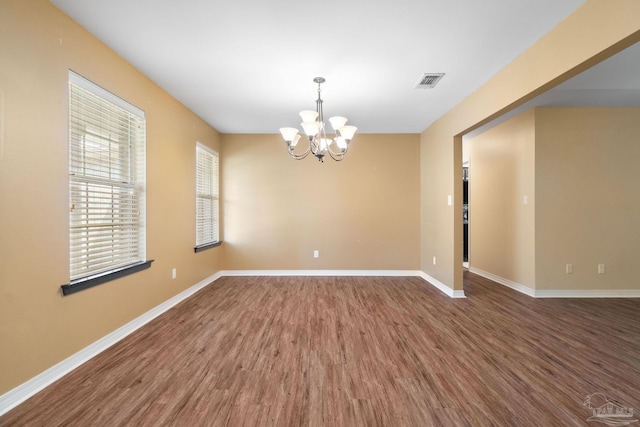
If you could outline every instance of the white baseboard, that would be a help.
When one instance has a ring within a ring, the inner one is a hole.
[[[50,368],[19,386],[0,396],[0,415],[4,414],[81,365],[127,336],[206,286],[221,277],[220,273],[216,273],[173,297],[112,332]]]
[[[224,270],[220,272],[221,276],[421,276],[420,270]]]
[[[453,289],[426,273],[421,271],[420,270],[418,275],[438,289],[447,295],[452,298],[467,298],[463,290],[455,290]]]
[[[485,271],[478,269],[474,267],[470,267],[469,271],[510,288],[522,293],[531,297],[535,297],[535,290],[523,285],[509,280]]]
[[[532,297],[539,298],[640,298],[640,290],[607,290],[559,290],[554,289],[548,290],[543,290],[533,289],[506,279],[473,267],[471,267],[469,271],[525,294]]]
[[[535,290],[535,298],[640,298],[640,290],[628,290],[620,289],[618,290]]]
[[[17,387],[0,396],[0,416],[12,409],[95,356],[121,340],[160,315],[214,281],[223,276],[416,276],[421,277],[446,294],[453,298],[465,298],[464,291],[455,291],[432,277],[418,270],[223,270],[205,279],[157,306],[57,364]]]
[[[413,276],[421,277],[435,287],[450,297],[455,298],[465,298],[464,290],[454,290],[431,276],[419,270],[227,270],[221,272],[221,276]]]

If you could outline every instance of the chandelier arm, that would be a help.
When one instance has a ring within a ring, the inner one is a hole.
[[[334,152],[329,145],[327,152],[328,151],[332,158],[336,158],[334,156],[338,157],[342,157],[347,153],[348,149],[348,145],[343,149],[342,149],[338,152]]]
[[[345,155],[347,150],[346,149],[343,151],[337,153],[335,152],[329,147],[327,150],[331,158],[337,161],[339,161],[343,160],[344,156]]]
[[[331,158],[336,161],[342,161],[344,157],[344,153],[342,154],[333,153],[332,150],[327,150]]]
[[[311,151],[311,147],[309,144],[309,146],[304,153],[300,154],[294,153],[292,148],[289,145],[288,150],[289,154],[296,160],[301,160],[307,157]]]

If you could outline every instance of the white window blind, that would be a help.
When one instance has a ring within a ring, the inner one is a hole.
[[[217,153],[202,144],[196,143],[196,247],[207,245],[218,242],[219,238],[219,160]]]
[[[129,104],[125,101],[74,73],[69,72],[69,181],[70,203],[70,277],[72,282],[145,261],[145,156],[146,124],[144,112]]]

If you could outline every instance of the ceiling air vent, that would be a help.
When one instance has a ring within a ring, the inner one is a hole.
[[[417,85],[416,84],[416,89],[430,89],[435,87],[435,86],[440,80],[444,75],[444,73],[425,73],[420,79]]]

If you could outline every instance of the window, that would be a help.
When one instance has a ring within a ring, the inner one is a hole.
[[[195,250],[196,252],[219,244],[219,161],[218,154],[214,151],[202,144],[198,143],[196,145],[196,245]]]
[[[69,159],[70,235],[70,284],[63,286],[63,293],[67,294],[129,273],[149,266],[150,262],[145,261],[145,156],[146,124],[144,112],[71,71],[69,77]]]

